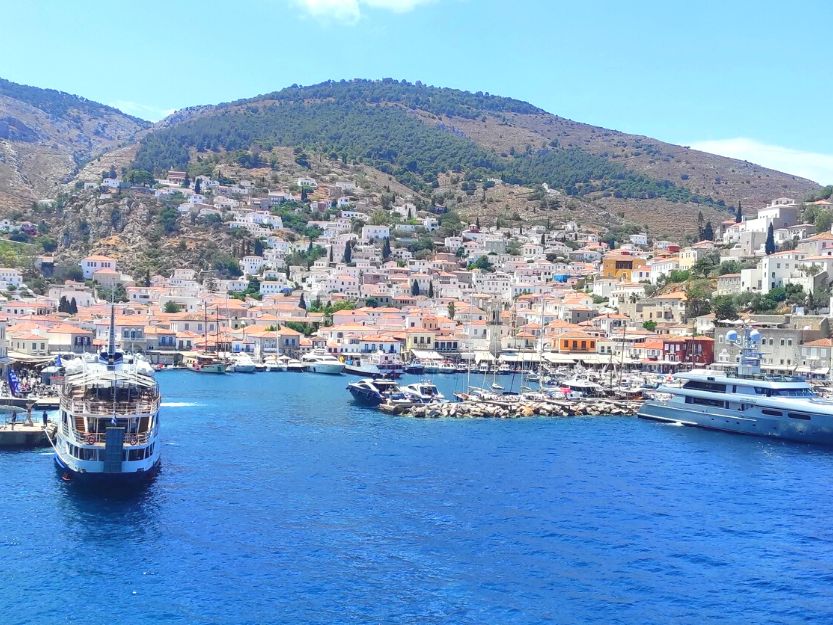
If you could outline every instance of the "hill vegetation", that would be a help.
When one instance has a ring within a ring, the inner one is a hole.
[[[391,81],[356,81],[290,88],[255,99],[225,105],[145,136],[134,163],[137,168],[158,172],[171,168],[186,168],[194,151],[270,150],[277,146],[297,146],[347,162],[364,163],[396,177],[401,182],[422,193],[438,187],[438,175],[449,172],[464,174],[468,181],[497,177],[514,184],[532,186],[546,183],[570,196],[603,195],[632,199],[660,198],[675,202],[691,202],[723,207],[723,202],[699,195],[666,179],[660,180],[630,170],[616,162],[574,147],[561,148],[556,140],[536,150],[531,148],[505,156],[479,144],[464,134],[444,124],[427,124],[411,111],[471,119],[491,113],[541,114],[541,110],[517,100]]]

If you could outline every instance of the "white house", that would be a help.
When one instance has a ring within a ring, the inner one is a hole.
[[[115,259],[101,255],[91,255],[81,260],[79,264],[81,268],[84,279],[92,279],[96,271],[98,271],[102,269],[117,270],[117,263]]]

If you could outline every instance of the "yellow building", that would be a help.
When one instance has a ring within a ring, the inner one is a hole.
[[[628,282],[633,281],[632,277],[634,272],[644,266],[646,261],[642,258],[629,255],[618,252],[608,253],[603,259],[601,275],[602,278],[610,278]]]

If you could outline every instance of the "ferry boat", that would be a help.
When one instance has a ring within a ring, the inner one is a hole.
[[[332,355],[322,350],[316,350],[302,356],[302,362],[307,370],[316,373],[336,375],[340,374],[345,370],[345,365]]]
[[[347,385],[347,389],[357,402],[371,406],[376,406],[394,397],[401,397],[402,393],[396,382],[387,379],[373,378],[366,378]]]
[[[91,482],[144,482],[155,474],[160,464],[159,422],[160,394],[152,366],[139,356],[116,352],[113,314],[112,310],[108,351],[97,356],[89,355],[65,363],[66,375],[60,394],[60,422],[55,437],[55,462],[66,479]]]
[[[756,347],[760,340],[759,332],[746,328],[740,341],[736,331],[727,332],[727,339],[741,348],[739,365],[736,374],[707,369],[700,369],[676,374],[673,378],[682,383],[678,386],[664,385],[658,388],[656,398],[643,404],[637,415],[642,418],[735,433],[770,437],[817,444],[833,445],[833,402],[816,396],[807,380],[793,377],[764,377],[760,371],[760,354]]]

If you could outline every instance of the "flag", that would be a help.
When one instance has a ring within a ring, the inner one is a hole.
[[[8,368],[7,373],[7,378],[10,391],[12,396],[15,397],[19,396],[20,388],[20,382],[15,372],[12,368]]]

